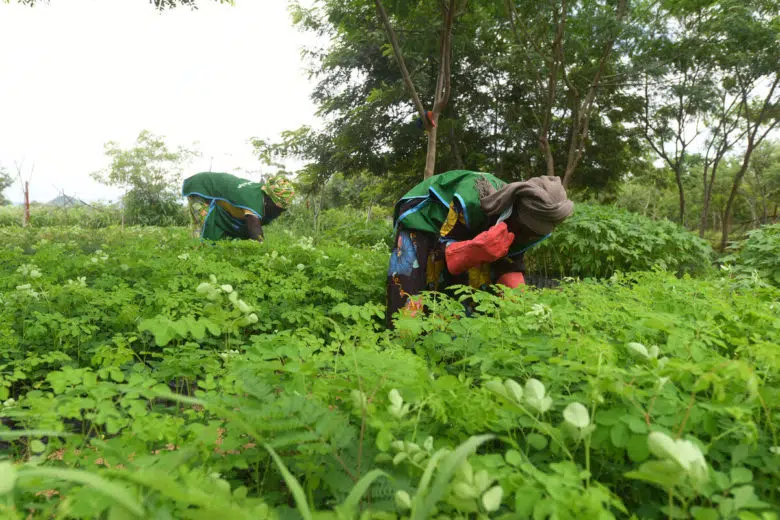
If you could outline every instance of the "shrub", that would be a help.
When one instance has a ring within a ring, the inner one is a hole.
[[[551,237],[525,255],[529,270],[551,276],[608,277],[617,272],[645,271],[658,266],[673,272],[700,274],[710,269],[713,252],[709,244],[680,226],[667,220],[656,221],[615,207],[587,204],[577,204],[574,215],[553,232]]]
[[[378,243],[385,243],[389,248],[392,242],[392,222],[389,216],[389,211],[379,208],[374,208],[370,215],[366,210],[360,210],[349,207],[329,209],[321,212],[318,218],[317,228],[315,231],[314,211],[302,205],[294,205],[273,224],[289,230],[299,236],[312,236],[316,242],[344,242],[356,246],[372,246]]]
[[[99,229],[119,224],[121,220],[120,210],[116,206],[97,205],[90,207],[71,207],[67,208],[39,205],[33,205],[31,209],[30,222],[35,228],[58,226],[77,226],[89,229]],[[23,222],[23,208],[19,206],[0,207],[0,227],[21,227]]]
[[[730,254],[721,260],[726,264],[732,264],[729,269],[737,275],[749,275],[755,272],[776,286],[780,286],[780,223],[764,226],[749,233],[746,239],[735,243],[730,246]]]

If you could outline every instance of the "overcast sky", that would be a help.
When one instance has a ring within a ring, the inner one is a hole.
[[[203,156],[191,166],[192,173],[211,168],[216,171],[258,171],[261,166],[251,153],[248,137],[274,138],[283,130],[314,123],[314,106],[308,98],[313,86],[306,76],[299,50],[313,38],[292,28],[286,0],[237,0],[233,7],[203,1],[199,10],[179,9],[159,15],[146,0],[54,0],[31,9],[14,4],[0,3],[0,164],[16,177],[16,162],[22,163],[24,177],[34,165],[30,199],[45,202],[57,196],[60,190],[87,200],[112,199],[118,193],[91,180],[89,173],[106,166],[103,144],[111,139],[129,147],[143,128],[166,137],[169,143],[187,145],[197,141]],[[17,184],[5,192],[16,203],[23,199]]]

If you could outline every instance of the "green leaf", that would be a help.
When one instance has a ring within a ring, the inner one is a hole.
[[[548,439],[544,436],[536,433],[530,433],[527,437],[527,441],[530,446],[539,451],[543,450],[547,447],[548,443]],[[519,463],[514,465],[518,465],[522,460],[521,458]],[[507,460],[508,458],[508,453],[507,454]]]
[[[393,440],[393,435],[390,431],[386,429],[381,429],[377,435],[376,440],[376,445],[379,450],[383,452],[387,452],[390,448],[391,443]]]
[[[721,516],[717,510],[712,508],[694,507],[691,510],[691,514],[695,520],[720,520]]]
[[[416,497],[412,513],[412,520],[425,520],[429,518],[436,505],[442,498],[449,487],[450,480],[459,466],[481,445],[494,438],[494,435],[489,435],[474,436],[462,444],[453,452],[448,454],[443,460],[430,491],[423,496],[420,491]]]
[[[650,453],[646,437],[643,435],[631,435],[626,447],[629,458],[634,462],[639,463],[643,462],[648,459]]]
[[[680,484],[684,476],[678,465],[671,461],[665,460],[663,461],[649,461],[642,464],[638,470],[627,472],[625,476],[632,479],[640,480],[656,484],[665,489],[671,488]]]
[[[731,491],[734,501],[736,509],[759,508],[768,507],[768,504],[758,499],[755,493],[753,486],[746,485],[732,489]]]
[[[17,471],[14,465],[8,461],[0,461],[0,496],[11,493],[14,489],[17,478]]]
[[[646,422],[638,417],[631,415],[623,416],[623,420],[627,425],[631,431],[635,433],[644,434],[648,433],[649,428]]]
[[[342,505],[342,510],[349,514],[354,514],[357,510],[363,497],[373,482],[380,477],[390,478],[386,473],[378,469],[374,469],[362,477],[354,486],[347,498]]]
[[[523,456],[517,450],[511,449],[506,452],[505,457],[507,463],[513,466],[518,467],[522,464],[523,460]],[[530,438],[529,441],[530,444]]]
[[[497,485],[488,490],[482,497],[482,503],[485,510],[489,512],[493,512],[497,511],[500,507],[503,496],[503,490],[501,486]]]
[[[132,493],[126,488],[103,478],[96,474],[80,470],[62,468],[26,467],[18,472],[18,479],[37,478],[63,480],[88,486],[113,500],[137,517],[143,518],[147,517],[141,504],[137,502]]]
[[[43,452],[47,449],[44,443],[37,439],[35,439],[29,442],[30,450],[34,453],[38,454]]]
[[[291,473],[272,447],[267,444],[263,444],[274,460],[287,486],[290,490],[295,501],[298,511],[305,520],[314,520],[306,498],[305,492],[299,483]]]
[[[610,430],[610,438],[614,446],[620,448],[626,447],[629,440],[631,438],[628,427],[622,422],[617,422]],[[646,439],[642,436],[642,444],[646,446]]]
[[[730,478],[731,485],[746,484],[752,482],[753,476],[752,472],[748,469],[743,467],[737,467],[731,469],[729,474]]]
[[[737,466],[741,465],[749,456],[750,447],[745,444],[739,444],[732,449],[731,457],[731,461],[732,465]]]
[[[589,413],[586,407],[580,403],[575,402],[570,404],[563,410],[563,416],[567,423],[579,429],[582,429],[590,425],[590,418]]]
[[[535,487],[529,486],[523,486],[518,488],[515,494],[515,512],[518,518],[530,518],[533,513],[536,506],[542,500],[543,494],[541,490]]]

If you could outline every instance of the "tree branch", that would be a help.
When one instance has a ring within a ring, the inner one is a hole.
[[[585,96],[583,103],[578,107],[576,125],[573,131],[566,169],[564,175],[563,183],[566,187],[584,152],[584,144],[587,139],[590,115],[597,90],[606,67],[607,62],[619,33],[619,28],[617,33],[605,43],[597,70]],[[617,24],[620,28],[627,11],[627,0],[619,0],[616,15]],[[578,96],[576,89],[574,93]]]
[[[413,102],[426,129],[430,127],[430,123],[428,120],[425,109],[417,92],[405,63],[398,40],[386,10],[381,0],[375,0],[376,9],[379,17],[384,26],[402,75],[404,82],[412,97]]]

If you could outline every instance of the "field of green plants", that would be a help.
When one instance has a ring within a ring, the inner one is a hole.
[[[776,225],[755,233],[715,270],[710,248],[683,230],[634,220],[614,210],[593,208],[566,225],[528,262],[539,271],[565,277],[557,289],[460,294],[478,302],[478,314],[466,319],[457,300],[429,295],[430,316],[400,320],[394,332],[383,329],[387,225],[372,223],[344,238],[344,228],[325,225],[315,241],[292,219],[266,229],[267,242],[198,243],[182,228],[85,229],[66,227],[0,230],[0,518],[215,519],[587,519],[640,518],[777,520],[780,497],[780,298],[777,273],[780,244]]]

